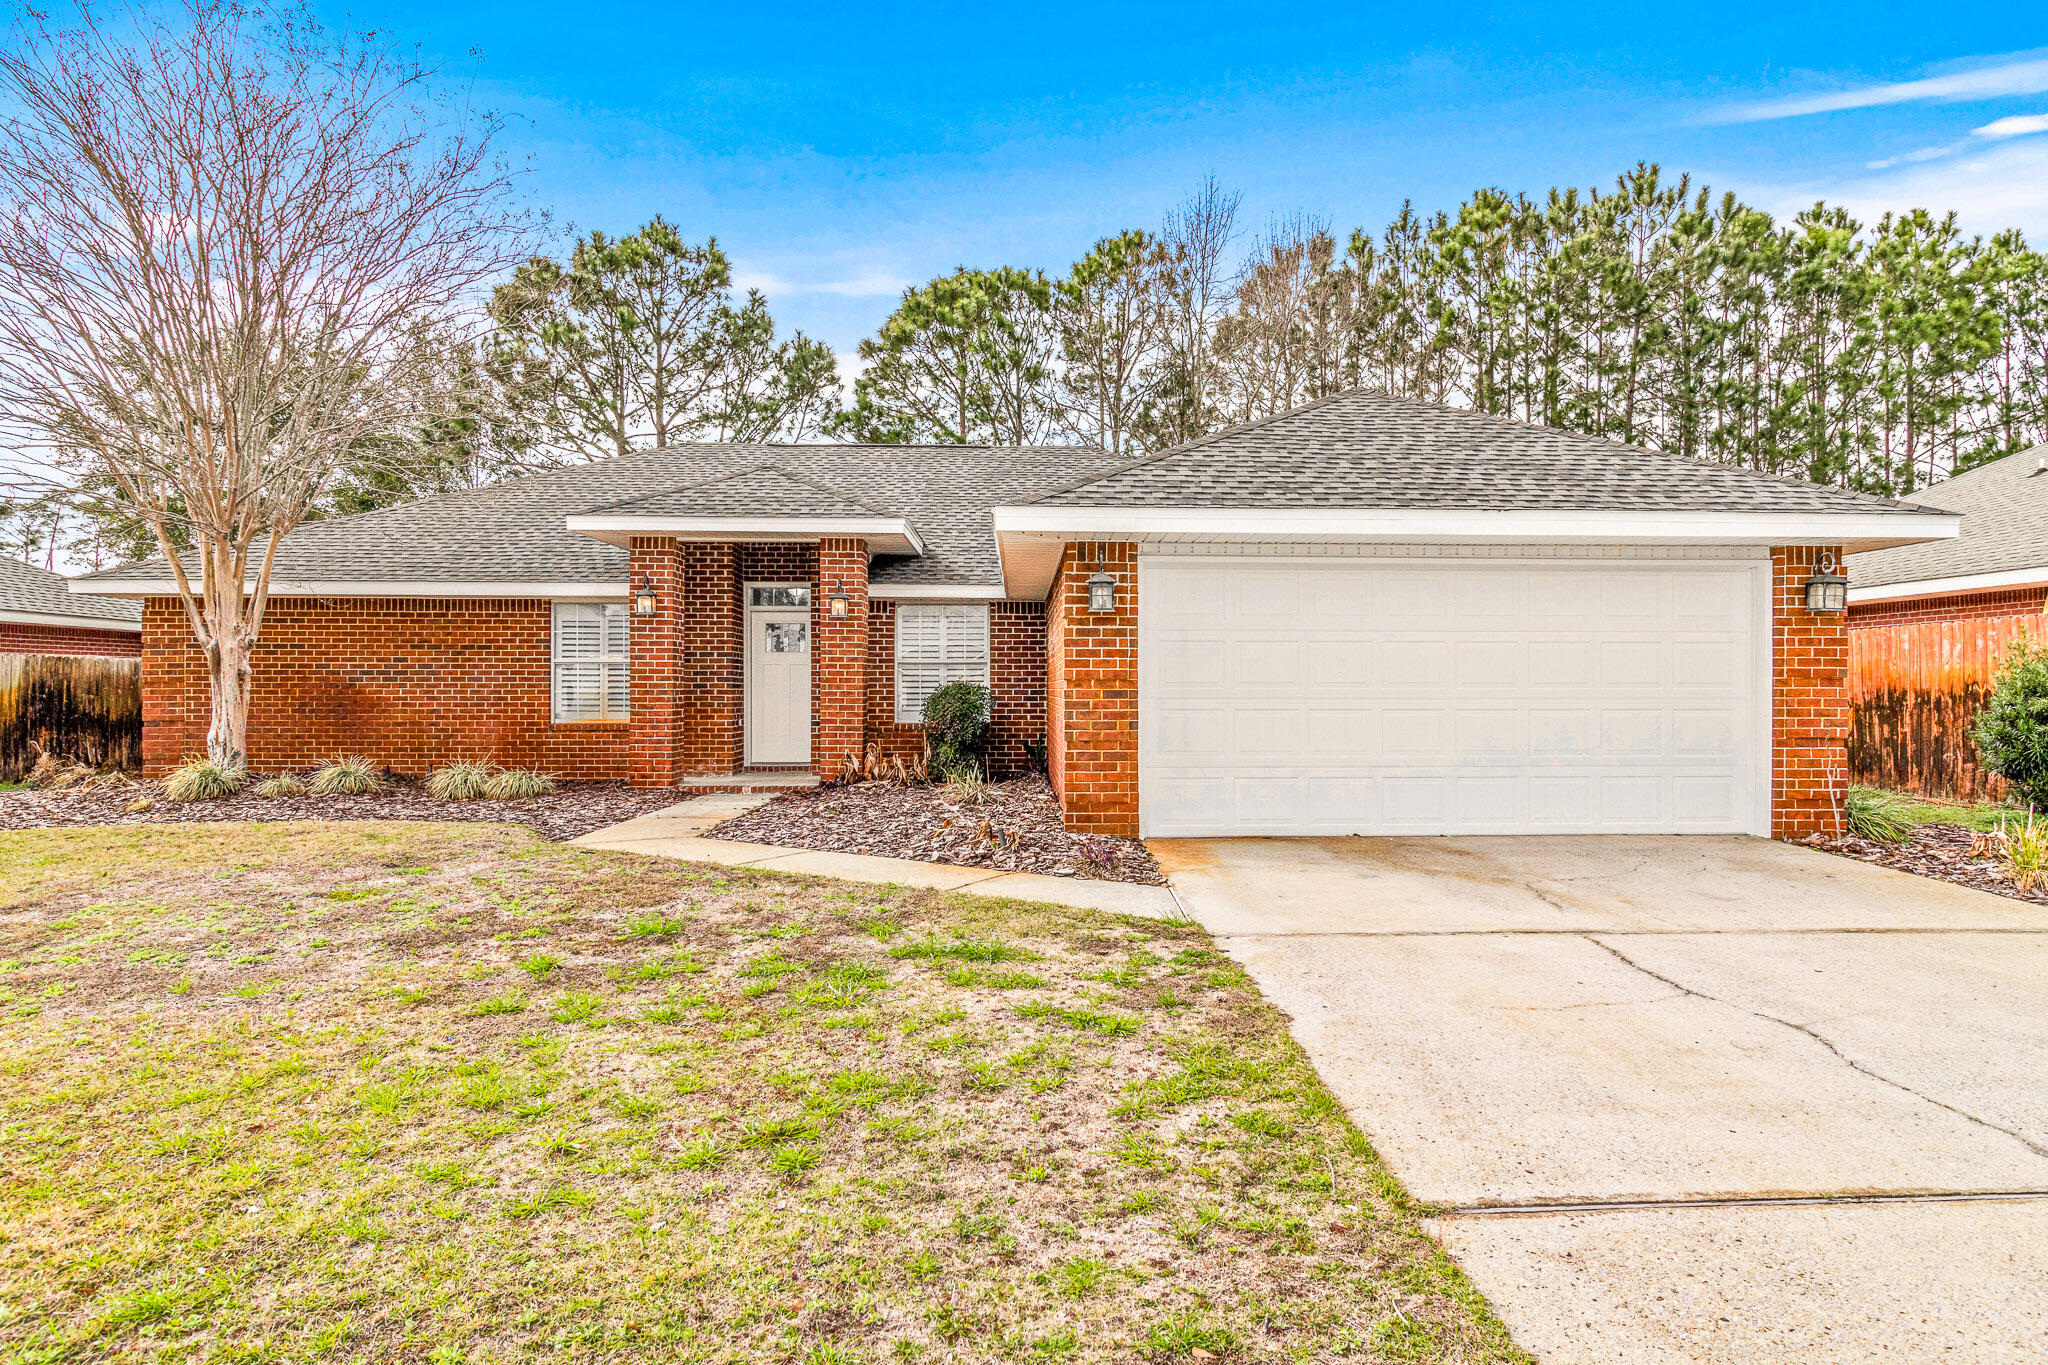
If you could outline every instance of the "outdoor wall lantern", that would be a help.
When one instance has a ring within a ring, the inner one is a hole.
[[[1099,571],[1087,580],[1089,608],[1090,613],[1107,613],[1116,610],[1116,579],[1104,571]]]
[[[634,591],[633,612],[635,616],[652,617],[656,611],[656,596],[654,587],[649,579],[644,577]]]
[[[1808,611],[1819,613],[1838,613],[1846,611],[1848,580],[1836,571],[1836,561],[1832,551],[1823,551],[1816,571],[1805,586],[1805,600]]]
[[[835,582],[835,590],[828,600],[828,615],[835,619],[845,619],[851,615],[851,601],[843,589],[843,580]]]

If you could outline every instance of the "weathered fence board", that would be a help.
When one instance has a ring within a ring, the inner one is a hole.
[[[135,768],[141,763],[141,663],[135,659],[14,654],[0,654],[0,780],[18,780],[37,760],[39,749],[96,767]]]
[[[1986,700],[2002,656],[2023,633],[2042,639],[2048,618],[2031,614],[1952,621],[1907,623],[1849,630],[1851,716],[1849,757],[1852,781],[1956,799],[1994,799],[2003,795],[2003,782],[1979,769],[1970,725]]]

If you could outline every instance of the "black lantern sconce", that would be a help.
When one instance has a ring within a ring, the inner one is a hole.
[[[1116,579],[1104,571],[1099,571],[1087,580],[1089,611],[1093,613],[1108,613],[1116,610]]]
[[[1838,572],[1834,553],[1823,550],[1816,571],[1805,586],[1805,601],[1808,611],[1818,613],[1840,613],[1846,611],[1848,580]]]
[[[634,589],[633,604],[633,615],[651,618],[656,612],[656,596],[654,587],[649,579],[644,576],[639,585]]]
[[[850,616],[852,605],[849,596],[844,592],[843,580],[835,582],[835,590],[828,600],[828,615],[834,619],[845,619]]]

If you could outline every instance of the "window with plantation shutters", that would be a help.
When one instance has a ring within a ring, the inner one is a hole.
[[[989,614],[986,605],[901,605],[896,611],[896,722],[907,724],[922,723],[924,702],[935,690],[951,682],[971,682],[987,685],[989,672]]]
[[[557,602],[553,607],[552,714],[556,722],[628,718],[630,693],[630,618],[625,604]]]

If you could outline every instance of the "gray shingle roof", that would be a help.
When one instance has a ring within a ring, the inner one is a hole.
[[[691,517],[874,517],[894,514],[773,465],[765,464],[678,488],[637,497],[589,511],[597,513]]]
[[[1957,539],[1860,553],[1847,557],[1848,573],[1853,587],[1879,587],[1898,583],[2040,568],[2048,574],[2048,472],[2038,473],[2048,461],[2048,444],[1999,459],[1912,495],[1916,502],[1964,515]]]
[[[759,469],[765,465],[908,520],[926,546],[923,556],[877,559],[871,572],[877,585],[1001,585],[991,508],[1026,503],[1052,488],[1120,463],[1098,450],[1081,447],[1015,448],[998,447],[703,444],[651,451],[558,469],[363,514],[305,524],[285,538],[274,572],[279,579],[315,582],[624,583],[628,572],[626,552],[565,528],[566,517]],[[106,578],[151,578],[164,573],[160,560],[97,575]]]
[[[93,626],[111,629],[139,629],[142,610],[139,602],[69,592],[64,576],[14,560],[0,558],[0,611],[83,618]]]
[[[1367,509],[1714,511],[1893,513],[1912,515],[1924,509],[1898,502],[1633,447],[1565,431],[1423,402],[1352,391],[1148,457],[1118,471],[1083,479],[1038,499],[1041,504],[1100,507],[1360,508]]]

